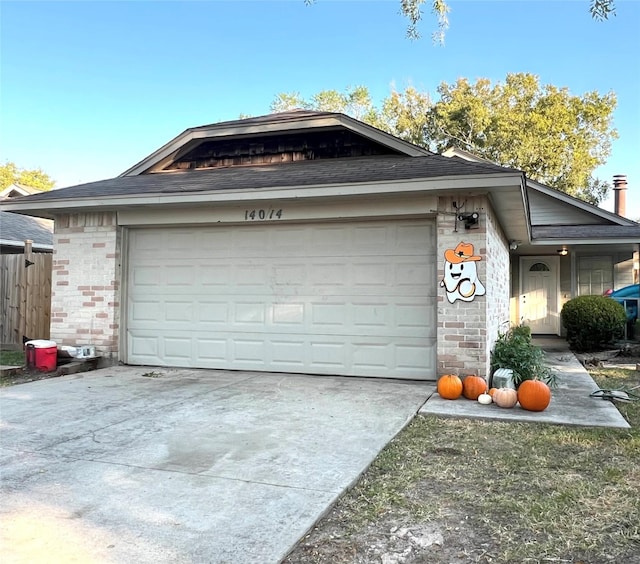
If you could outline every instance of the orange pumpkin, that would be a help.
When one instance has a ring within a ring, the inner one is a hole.
[[[520,404],[523,409],[531,411],[542,411],[548,407],[551,399],[551,391],[547,384],[539,380],[525,380],[520,385],[517,392],[517,397]]]
[[[438,380],[437,387],[437,391],[441,398],[455,400],[461,396],[463,388],[463,384],[460,378],[454,374],[448,374],[443,376]]]
[[[487,389],[487,385],[486,381],[482,377],[475,375],[468,375],[462,380],[463,388],[462,393],[466,399],[477,400],[478,396],[484,393]]]
[[[508,408],[513,408],[516,404],[518,399],[516,390],[511,388],[500,388],[495,391],[493,396],[493,400],[499,407]]]
[[[494,394],[497,390],[497,388],[491,388],[488,393],[489,393],[489,394],[493,399]]]

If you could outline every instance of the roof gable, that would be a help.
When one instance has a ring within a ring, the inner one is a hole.
[[[6,199],[18,197],[26,196],[39,193],[43,191],[43,190],[34,187],[26,186],[16,183],[10,185],[4,189],[0,191],[0,199]]]
[[[202,126],[188,129],[168,143],[120,175],[127,176],[199,168],[211,168],[231,166],[261,165],[274,163],[331,158],[346,158],[379,155],[427,156],[433,153],[343,114],[298,110],[293,111]]]
[[[637,223],[614,213],[609,212],[563,192],[531,180],[527,178],[527,188],[529,199],[531,222],[532,226],[556,226],[563,225],[567,226],[582,225],[612,225],[637,226]]]

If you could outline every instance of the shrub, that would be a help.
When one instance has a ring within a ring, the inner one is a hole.
[[[569,301],[562,307],[561,316],[562,322],[567,332],[567,340],[571,348],[579,352],[587,352],[600,350],[604,346],[622,335],[626,321],[626,315],[624,307],[616,301],[604,296],[591,295],[593,296],[580,296]]]
[[[517,326],[510,329],[505,333],[500,333],[491,355],[491,368],[492,372],[499,368],[507,368],[513,370],[513,376],[514,384],[518,387],[521,382],[527,380],[539,379],[551,386],[555,386],[555,377],[545,365],[545,356],[543,350],[532,344],[531,331],[528,326]]]

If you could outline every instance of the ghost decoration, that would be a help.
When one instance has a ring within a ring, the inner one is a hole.
[[[475,296],[480,296],[485,295],[486,291],[484,286],[478,278],[477,273],[477,261],[481,260],[480,256],[474,255],[474,248],[472,244],[468,243],[460,242],[455,249],[447,249],[444,254],[444,276],[439,285],[445,288],[448,301],[452,303],[458,300],[469,302],[474,300]]]

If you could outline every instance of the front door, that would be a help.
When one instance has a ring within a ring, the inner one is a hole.
[[[520,262],[520,317],[521,323],[530,327],[533,334],[559,334],[558,289],[558,257],[521,257]]]

